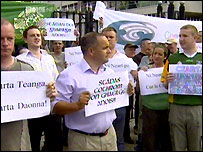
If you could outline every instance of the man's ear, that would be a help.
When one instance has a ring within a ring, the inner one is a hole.
[[[196,42],[198,38],[198,35],[196,35],[194,36],[195,42]]]
[[[93,56],[94,50],[94,49],[90,47],[88,50],[89,54],[92,56]]]

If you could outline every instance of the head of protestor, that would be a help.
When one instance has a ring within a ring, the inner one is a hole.
[[[1,18],[1,63],[3,63],[3,61],[7,61],[7,62],[12,60],[12,54],[14,50],[15,38],[15,30],[13,24],[11,24],[8,20]]]
[[[110,52],[109,45],[109,43],[106,37],[103,35],[99,33],[95,32],[89,32],[82,37],[81,42],[81,49],[83,53],[85,59],[92,69],[98,70],[99,67],[103,64],[107,62],[108,62],[109,57],[108,57]]]
[[[179,38],[179,42],[181,47],[184,51],[185,53],[192,54],[195,52],[196,52],[196,43],[198,36],[198,32],[197,28],[193,25],[188,25],[190,24],[186,25],[185,25],[180,28]]]
[[[148,56],[151,56],[153,49],[153,45],[152,47],[151,40],[149,39],[143,39],[141,42],[140,46],[141,48],[141,52]]]
[[[165,63],[165,62],[167,59],[168,55],[168,51],[167,47],[163,44],[158,44],[160,43],[156,44],[152,53],[152,60],[156,67],[162,67]]]
[[[59,40],[54,40],[53,42],[52,40],[52,44],[53,52],[56,54],[60,54],[62,52],[64,45],[63,41]]]
[[[117,36],[117,32],[115,28],[111,27],[107,27],[103,29],[102,32],[103,35],[106,36],[107,40],[108,38],[109,43],[109,47],[111,51],[110,57],[114,57],[113,56],[116,52],[115,47],[118,40]]]
[[[170,51],[170,54],[173,54],[177,52],[178,50],[178,40],[177,40],[174,38],[169,38],[166,43],[169,51]]]
[[[133,58],[136,54],[136,49],[139,47],[136,45],[131,43],[127,43],[124,47],[125,55],[130,58]]]
[[[31,52],[33,51],[40,50],[40,47],[42,42],[42,38],[40,30],[38,26],[33,25],[31,26],[30,26],[26,29],[24,30],[23,35],[23,36],[25,43],[27,43],[28,48]]]
[[[196,43],[202,43],[202,31],[199,31],[198,33],[198,37]]]

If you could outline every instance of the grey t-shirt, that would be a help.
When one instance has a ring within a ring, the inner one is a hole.
[[[27,120],[22,120],[20,121],[16,121],[4,123],[1,123],[1,151],[20,151],[24,150],[28,151],[31,150],[30,145],[29,133],[28,132]],[[32,66],[28,64],[14,58],[14,63],[9,71],[31,71],[33,70]],[[1,67],[1,71],[7,71],[9,70],[3,69]]]

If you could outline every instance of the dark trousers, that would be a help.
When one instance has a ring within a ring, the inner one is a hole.
[[[139,101],[140,91],[137,89],[135,89],[135,96],[136,94],[135,99],[135,110],[134,114],[135,118],[135,128],[138,128],[138,124],[139,110]]]
[[[160,151],[171,151],[171,145],[170,134],[168,118],[169,111],[167,110],[153,110],[149,109],[143,105],[142,108],[142,114],[143,126],[142,130],[143,146],[143,151],[156,151],[157,149]]]
[[[61,116],[53,115],[47,115],[49,116],[39,117],[41,118],[28,119],[28,126],[30,137],[30,139],[32,151],[40,151],[40,144],[41,140],[42,132],[44,132],[45,138],[45,144],[44,151],[55,151],[59,152],[63,150],[62,135],[62,127]]]
[[[115,109],[116,114],[117,118],[113,121],[113,125],[117,136],[117,143],[118,151],[124,151],[125,149],[124,136],[123,138],[124,130],[125,122],[126,108],[124,107],[120,107],[122,108]]]
[[[130,126],[129,122],[130,124],[130,119],[131,113],[130,113],[133,108],[134,95],[130,96],[129,97],[129,106],[126,106],[126,113],[125,120],[124,135],[124,139],[126,139],[130,137]]]

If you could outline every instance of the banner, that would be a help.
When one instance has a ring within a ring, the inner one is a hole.
[[[191,95],[202,95],[202,66],[201,64],[193,65],[183,64],[179,64],[173,65],[169,64],[169,72],[174,74],[175,77],[173,82],[169,84],[168,90],[169,94],[174,94]]]
[[[56,8],[54,4],[32,2],[20,1],[1,1],[1,18],[4,18],[8,20],[12,23],[14,24],[16,36],[16,44],[25,44],[24,40],[23,39],[23,31],[28,27],[32,25],[38,25],[39,21],[44,18],[48,18],[52,17],[53,12],[57,9]]]
[[[168,91],[164,86],[160,80],[161,80],[161,75],[163,71],[163,67],[159,68],[156,68],[148,69],[148,71],[146,71],[140,70],[138,73],[138,77],[139,81],[140,91],[141,95],[145,95],[156,94],[168,92]]]
[[[68,64],[68,66],[71,66],[79,62],[80,62],[83,57],[83,52],[82,54],[81,47],[79,46],[75,47],[73,47],[65,48],[65,60]]]
[[[101,5],[101,1],[100,1],[96,3],[99,3],[95,9],[93,18],[94,17],[97,21],[99,17],[103,17],[103,28],[108,27],[113,27],[117,30],[118,40],[118,46],[116,46],[120,49],[123,49],[123,45],[127,44],[129,42],[139,45],[142,40],[147,38],[154,42],[160,42],[165,43],[168,39],[173,37],[174,38],[178,39],[179,37],[179,33],[180,29],[183,25],[190,24],[191,24],[197,27],[198,31],[202,31],[202,21],[193,21],[179,20],[175,20],[157,17],[153,17],[149,16],[123,12],[119,11],[110,10]]]
[[[48,115],[50,112],[50,98],[46,98],[46,88],[48,83],[52,80],[50,76],[46,72],[34,71],[1,71],[1,123],[9,122],[14,121],[33,118],[36,118]]]
[[[39,24],[40,28],[45,28],[47,34],[48,35],[44,37],[46,41],[47,40],[54,40],[71,41],[76,41],[76,36],[74,35],[74,31],[75,27],[74,22],[72,19],[56,18],[47,18],[40,20]]]
[[[99,113],[110,110],[115,109],[129,105],[129,97],[127,93],[127,86],[129,82],[128,75],[127,71],[123,72],[116,72],[115,74],[107,75],[99,75],[91,77],[89,81],[88,82],[87,90],[90,90],[91,96],[88,105],[85,106],[85,115],[86,117]]]

